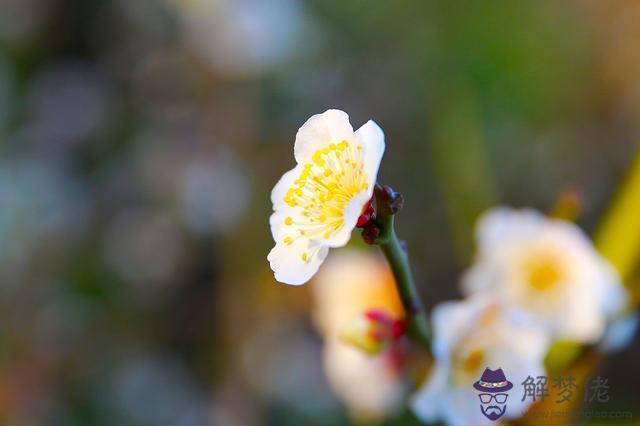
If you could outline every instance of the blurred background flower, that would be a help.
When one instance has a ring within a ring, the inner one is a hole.
[[[187,43],[219,72],[226,75],[253,75],[272,70],[286,64],[296,57],[313,49],[314,39],[307,37],[313,30],[312,22],[303,9],[304,3],[297,0],[274,0],[267,2],[259,0],[171,0],[184,27]]]
[[[353,418],[362,421],[380,420],[397,412],[401,405],[405,390],[402,368],[405,363],[406,351],[401,342],[377,354],[367,353],[344,338],[345,332],[354,333],[353,322],[359,320],[364,313],[373,312],[387,316],[391,319],[402,319],[404,314],[392,274],[381,257],[366,252],[344,249],[332,254],[312,283],[313,299],[312,314],[316,326],[324,338],[324,367],[331,387],[348,408]],[[363,328],[362,333],[369,332]]]
[[[479,410],[478,391],[472,385],[480,379],[485,368],[502,369],[508,380],[517,381],[528,376],[537,377],[546,375],[543,363],[550,343],[550,338],[544,328],[506,309],[503,305],[484,294],[457,302],[445,302],[435,307],[432,314],[434,364],[428,379],[412,399],[411,404],[416,414],[428,424],[444,419],[450,425],[492,424],[480,415]],[[504,419],[518,419],[532,401],[520,397],[513,392],[506,407]]]
[[[550,219],[533,210],[514,210],[506,208],[495,208],[483,214],[478,222],[476,234],[478,249],[474,262],[463,278],[463,291],[468,294],[486,294],[503,301],[508,307],[520,310],[529,315],[538,323],[545,326],[552,337],[580,342],[594,343],[602,337],[610,319],[623,312],[628,303],[628,297],[613,266],[598,254],[587,236],[575,225],[565,221]]]
[[[275,284],[264,258],[273,244],[266,219],[271,209],[269,192],[281,174],[292,166],[290,154],[296,130],[313,114],[335,107],[348,111],[354,124],[373,118],[385,129],[387,147],[380,180],[402,191],[407,204],[398,221],[398,234],[407,241],[419,286],[428,307],[462,296],[455,284],[474,253],[473,227],[480,213],[494,205],[529,206],[548,213],[568,187],[580,194],[581,210],[575,221],[589,236],[598,228],[596,246],[613,262],[637,303],[638,259],[623,241],[637,230],[637,215],[612,215],[616,238],[601,238],[599,224],[639,147],[640,121],[638,30],[640,23],[637,1],[506,1],[459,4],[450,1],[350,2],[335,0],[0,0],[0,424],[11,426],[50,425],[343,425],[355,423],[352,406],[379,398],[386,424],[415,425],[419,422],[397,398],[406,390],[393,369],[377,368],[369,379],[383,385],[352,388],[350,381],[384,363],[336,342],[334,363],[354,374],[339,373],[340,384],[330,377],[324,340],[337,341],[338,324],[366,307],[308,317],[312,306],[321,306],[313,284],[295,289]],[[624,343],[593,372],[609,379],[612,408],[631,409],[640,377],[634,374],[640,347],[638,339],[620,339]],[[633,327],[622,327],[621,336],[633,334]],[[626,191],[637,195],[637,184]]]

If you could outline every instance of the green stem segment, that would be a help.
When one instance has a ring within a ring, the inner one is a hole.
[[[394,213],[389,210],[385,203],[380,187],[376,187],[377,212],[376,223],[379,227],[381,232],[376,242],[380,247],[388,262],[394,275],[401,300],[405,311],[409,335],[424,346],[427,350],[431,350],[431,332],[425,309],[416,287],[410,267],[408,255],[397,236],[394,227]]]

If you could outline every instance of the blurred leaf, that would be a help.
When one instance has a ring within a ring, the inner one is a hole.
[[[595,236],[595,243],[601,254],[612,262],[619,272],[623,280],[627,281],[634,272],[640,253],[640,155],[638,155],[632,164],[627,176]]]
[[[551,346],[545,360],[545,366],[550,375],[560,373],[583,353],[584,349],[583,345],[578,342],[568,341],[556,341]]]

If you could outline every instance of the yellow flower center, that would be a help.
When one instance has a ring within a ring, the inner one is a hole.
[[[460,366],[462,370],[466,373],[473,373],[479,370],[482,366],[484,359],[484,351],[477,349],[474,350],[461,360]]]
[[[354,146],[345,140],[337,144],[332,144],[325,148],[317,150],[311,157],[311,162],[304,165],[300,176],[294,181],[294,185],[288,190],[284,198],[285,203],[292,207],[297,207],[301,209],[300,217],[287,217],[283,220],[286,226],[296,226],[299,230],[300,234],[309,238],[321,238],[328,239],[344,226],[344,212],[347,206],[354,196],[360,192],[368,189],[364,168],[362,146]],[[293,239],[289,237],[285,243],[291,243]]]
[[[547,291],[555,287],[561,281],[564,274],[562,266],[556,257],[551,253],[542,253],[534,256],[527,261],[526,269],[528,284],[535,290],[541,292]]]
[[[494,331],[494,324],[499,318],[499,306],[495,304],[490,304],[479,316],[472,327],[468,328],[460,341],[453,347],[451,358],[452,359],[453,379],[455,383],[463,387],[468,385],[478,379],[483,368],[487,366],[487,355],[486,350],[495,344],[491,342],[496,338]]]
[[[485,353],[481,348],[476,348],[469,350],[469,348],[457,346],[452,355],[452,370],[454,381],[457,384],[461,386],[465,386],[477,380],[485,362]]]

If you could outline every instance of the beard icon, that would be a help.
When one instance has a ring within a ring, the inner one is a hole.
[[[482,414],[490,420],[494,421],[498,419],[505,413],[506,409],[506,405],[502,405],[502,407],[496,405],[492,405],[485,407],[482,405],[480,406]]]

